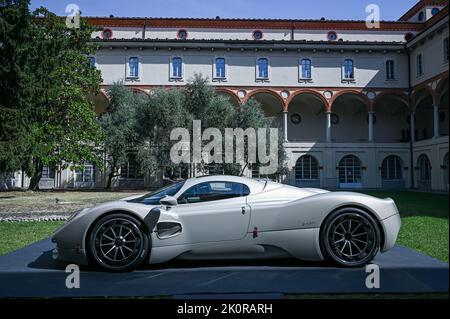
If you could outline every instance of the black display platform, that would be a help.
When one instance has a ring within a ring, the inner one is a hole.
[[[209,297],[224,295],[247,296],[254,299],[258,296],[276,298],[288,294],[312,294],[316,293],[333,294],[362,293],[433,293],[448,292],[449,282],[449,269],[448,264],[424,255],[405,247],[397,246],[388,252],[377,256],[373,262],[380,267],[380,288],[368,289],[365,284],[367,275],[365,268],[353,269],[338,268],[322,263],[306,263],[291,259],[285,260],[219,261],[175,261],[159,265],[147,265],[136,271],[124,273],[107,273],[95,271],[88,267],[81,267],[80,288],[67,289],[65,283],[66,279],[65,264],[53,260],[51,251],[54,247],[49,238],[0,257],[0,297],[76,297],[81,296],[92,297],[115,296],[172,296],[176,298]]]

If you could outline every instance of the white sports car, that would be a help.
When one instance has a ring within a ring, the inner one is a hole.
[[[174,259],[248,259],[292,257],[311,261],[330,260],[344,267],[359,267],[369,262],[379,251],[384,252],[394,246],[401,224],[399,213],[392,199],[381,199],[355,192],[331,192],[319,189],[299,188],[273,182],[232,176],[204,176],[186,180],[143,196],[136,196],[103,204],[77,212],[54,234],[53,240],[57,245],[53,255],[56,259],[81,264],[95,264],[106,270],[116,271],[133,270],[145,261],[152,264],[165,262]]]

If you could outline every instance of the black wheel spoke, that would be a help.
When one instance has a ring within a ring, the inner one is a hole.
[[[328,228],[327,228],[329,232],[327,236],[331,255],[336,259],[345,264],[348,263],[356,263],[363,261],[375,251],[377,241],[375,237],[375,228],[364,215],[350,212],[339,215],[329,223]]]
[[[98,227],[94,235],[95,243],[94,250],[99,262],[113,268],[122,268],[132,263],[139,258],[141,258],[140,253],[143,243],[143,235],[137,225],[125,218],[112,218],[111,220],[107,220]]]

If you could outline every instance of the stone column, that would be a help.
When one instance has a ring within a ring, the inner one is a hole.
[[[414,142],[415,142],[415,112],[411,112],[410,115],[410,127],[411,141]],[[413,169],[412,167],[411,169]]]
[[[325,114],[325,119],[326,137],[326,142],[331,142],[331,113],[332,112],[328,111]]]
[[[439,106],[437,105],[433,105],[433,111],[434,127],[434,138],[438,138],[439,136]]]
[[[283,125],[284,141],[287,142],[288,142],[288,111],[285,110],[282,112],[283,116]]]
[[[375,112],[372,111],[368,112],[368,141],[371,142],[373,141],[373,125],[374,113]]]

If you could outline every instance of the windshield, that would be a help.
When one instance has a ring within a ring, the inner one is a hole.
[[[160,199],[166,196],[174,196],[181,188],[184,184],[184,181],[175,184],[164,187],[153,192],[140,197],[135,199],[129,200],[129,202],[134,202],[146,204],[151,205],[159,205],[159,203]]]

